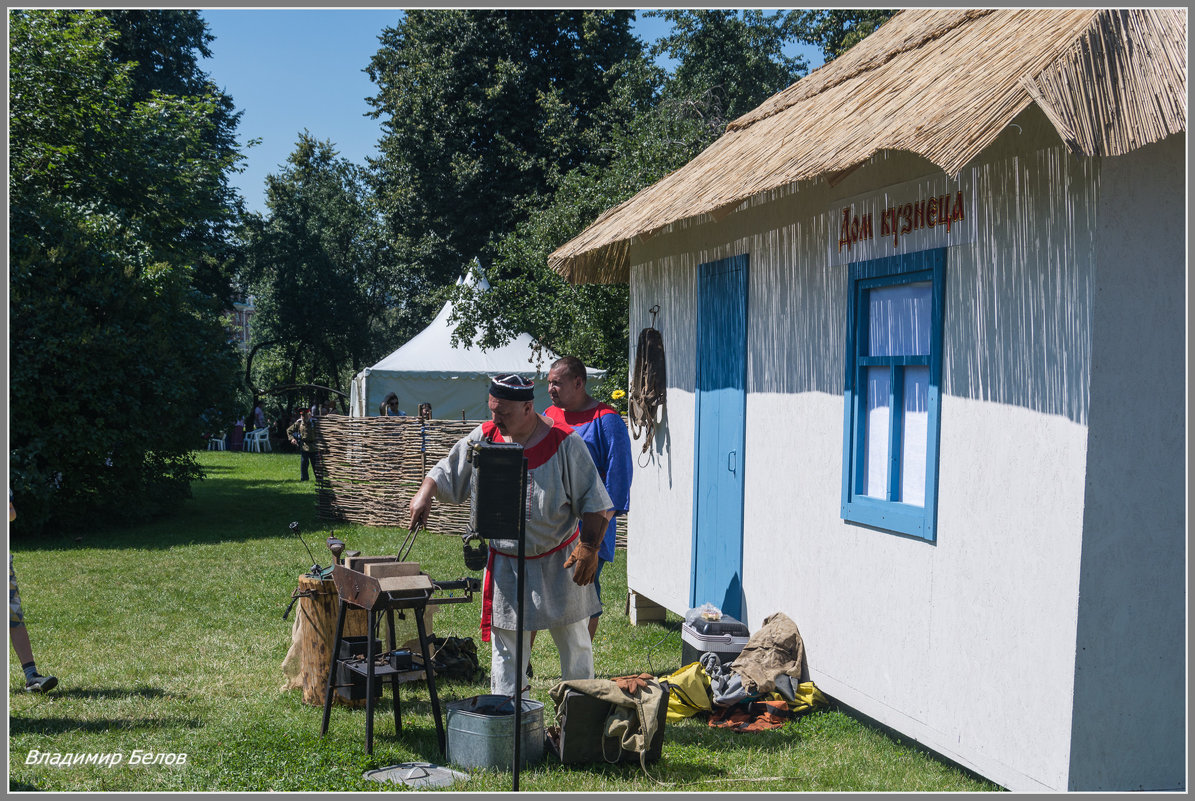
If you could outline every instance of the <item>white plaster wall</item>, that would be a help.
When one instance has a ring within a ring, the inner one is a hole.
[[[643,328],[653,325],[660,331],[664,343],[668,383],[667,398],[648,451],[644,452],[642,438],[631,442],[636,463],[631,488],[630,507],[635,513],[628,515],[628,542],[635,540],[635,548],[628,547],[627,564],[628,588],[670,609],[684,611],[688,606],[692,548],[691,527],[693,494],[695,349],[696,301],[696,263],[686,264],[680,269],[666,270],[662,264],[637,265],[632,269],[630,313],[631,365],[634,361],[638,334]],[[655,318],[647,311],[657,304],[660,308]]]
[[[776,439],[755,428],[747,446],[749,465],[762,458],[774,468],[750,473],[744,573],[752,629],[773,611],[783,611],[797,622],[807,648],[812,679],[828,694],[1002,784],[1017,789],[1064,788],[1069,744],[1078,552],[1075,541],[1082,512],[1082,485],[1073,481],[1076,460],[1082,460],[1086,432],[1078,424],[1010,406],[947,397],[943,404],[943,424],[938,542],[934,545],[839,521],[842,398],[809,393],[794,401],[781,395],[749,396],[755,417],[808,415],[811,421]],[[980,426],[1024,434],[978,445],[967,429]],[[775,509],[776,498],[792,499],[792,511]],[[799,456],[783,462],[777,453],[780,448]],[[1005,465],[1000,477],[992,476],[994,464]]]
[[[1186,544],[1185,377],[1184,287],[1186,278],[1183,158],[1186,137],[1175,138],[1102,163],[1094,311],[1094,335],[1084,548],[1082,557],[1070,790],[1184,790],[1186,786]]]
[[[813,678],[823,690],[847,704],[1012,789],[1066,789],[1068,783],[1089,400],[1093,247],[1097,184],[1091,162],[1069,157],[1035,111],[1028,112],[986,152],[971,172],[981,198],[976,242],[951,248],[947,258],[946,320],[937,543],[930,544],[840,520],[846,269],[825,265],[826,215],[834,200],[929,174],[934,168],[913,156],[889,156],[859,170],[833,190],[811,186],[713,224],[688,225],[633,246],[631,330],[648,324],[647,307],[660,303],[658,322],[669,350],[669,420],[651,463],[636,470],[628,561],[629,586],[679,613],[687,607],[692,530],[693,316],[696,264],[738,253],[750,253],[744,576],[747,624],[754,629],[772,612],[784,611],[801,627]]]

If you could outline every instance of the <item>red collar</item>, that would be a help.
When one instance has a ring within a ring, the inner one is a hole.
[[[560,445],[573,430],[569,427],[561,425],[554,421],[553,425],[542,439],[530,448],[525,448],[524,455],[527,460],[529,470],[533,470],[541,466],[553,457],[559,449]],[[493,422],[489,421],[483,423],[482,430],[483,436],[495,442],[507,442]]]
[[[574,411],[568,411],[556,406],[549,407],[545,412],[555,423],[563,423],[569,426],[576,427],[590,423],[602,416],[609,414],[618,414],[617,410],[605,403],[600,402],[595,406],[586,410]]]

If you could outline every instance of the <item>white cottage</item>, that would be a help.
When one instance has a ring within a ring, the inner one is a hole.
[[[628,565],[629,589],[677,613],[709,601],[757,628],[765,616],[782,610],[801,627],[813,681],[836,700],[1012,790],[1186,789],[1185,305],[1186,10],[904,10],[854,49],[765,102],[688,165],[609,212],[551,256],[552,266],[572,281],[630,282],[632,333],[655,321],[667,348],[668,403],[632,486]]]

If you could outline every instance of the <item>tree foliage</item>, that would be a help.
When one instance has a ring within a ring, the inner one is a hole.
[[[798,33],[798,37],[801,41],[821,47],[825,61],[837,58],[874,31],[895,14],[897,10],[871,9],[821,9],[789,12],[790,22]]]
[[[785,51],[794,42],[816,43],[832,58],[871,32],[894,12],[863,10],[786,11],[671,9],[648,13],[671,23],[670,32],[649,48],[630,37],[628,12],[419,12],[386,35],[369,73],[381,88],[373,103],[386,129],[378,171],[383,213],[392,223],[391,239],[411,254],[411,261],[433,265],[425,274],[427,287],[449,284],[461,264],[479,256],[492,289],[454,288],[456,337],[492,348],[526,330],[552,351],[576,356],[611,373],[602,393],[625,386],[629,357],[627,286],[570,285],[547,268],[547,256],[602,213],[691,160],[725,131],[726,124],[804,76],[809,65]],[[599,79],[589,70],[582,84],[563,64],[607,64]],[[609,38],[592,40],[575,32],[597,21],[612,28]],[[541,43],[563,41],[574,49],[571,61]],[[668,74],[650,61],[663,55],[676,65]]]
[[[111,20],[93,11],[31,10],[10,12],[10,484],[21,510],[16,529],[31,532],[48,524],[77,525],[99,514],[129,519],[149,515],[184,497],[199,469],[190,451],[200,444],[205,422],[230,394],[236,361],[220,319],[216,242],[220,228],[236,212],[221,205],[225,173],[236,165],[237,152],[219,144],[221,96],[203,82],[196,94],[167,94],[139,83],[134,66],[116,56],[120,33]],[[193,12],[177,12],[175,22],[193,22]]]
[[[557,175],[593,160],[610,127],[621,121],[610,117],[609,96],[623,69],[622,64],[640,48],[629,30],[631,11],[553,10],[549,11],[469,10],[408,11],[400,23],[383,31],[380,48],[367,69],[379,91],[369,101],[384,124],[376,175],[379,200],[391,227],[390,236],[409,269],[421,272],[433,288],[451,283],[475,257],[488,264],[496,241],[527,216],[526,199],[541,195]]]
[[[218,90],[199,66],[199,57],[211,58],[208,46],[214,39],[196,11],[131,9],[101,11],[117,35],[107,46],[112,60],[129,66],[130,98],[133,102],[151,102],[154,96],[203,98],[202,123],[193,130],[207,159],[214,159],[223,167],[218,170],[191,170],[186,195],[175,200],[180,213],[172,217],[172,227],[161,231],[157,238],[170,242],[174,253],[193,266],[196,288],[229,304],[232,299],[232,282],[236,262],[235,228],[243,212],[243,201],[229,182],[240,156],[235,133],[241,114],[234,109],[233,98]]]
[[[807,68],[803,60],[784,56],[783,47],[795,37],[785,15],[696,10],[673,10],[660,13],[673,24],[672,33],[660,40],[650,53],[679,59],[671,77],[647,62],[646,51],[629,63],[610,101],[622,107],[609,117],[620,122],[609,127],[600,157],[563,173],[512,232],[499,239],[489,277],[493,288],[485,293],[457,290],[457,333],[462,339],[480,335],[483,344],[497,345],[526,330],[555,352],[577,356],[588,364],[609,370],[606,382],[590,391],[608,399],[611,391],[626,387],[629,360],[628,287],[624,285],[571,285],[546,267],[548,254],[581,231],[603,211],[623,201],[688,162],[721,135],[727,123],[802,76]]]
[[[285,169],[268,179],[268,214],[247,219],[228,178],[241,160],[235,135],[239,115],[198,66],[212,39],[198,12],[183,10],[19,10],[10,13],[10,252],[12,485],[23,506],[18,528],[80,521],[97,511],[124,516],[146,515],[183,496],[198,471],[189,452],[230,408],[236,358],[217,319],[233,296],[233,276],[257,295],[256,340],[263,358],[253,366],[261,384],[310,383],[339,387],[398,339],[416,332],[468,263],[482,263],[494,288],[485,294],[456,289],[458,337],[494,346],[525,330],[549,347],[611,370],[610,388],[625,385],[628,356],[627,286],[571,286],[546,268],[546,256],[603,212],[687,162],[720,135],[728,122],[803,75],[807,65],[783,52],[794,40],[815,43],[832,59],[878,27],[892,11],[852,9],[777,12],[673,9],[657,12],[673,29],[651,49],[632,36],[630,10],[453,10],[410,11],[383,35],[367,70],[378,90],[369,100],[384,129],[379,157],[363,169],[338,157],[332,144],[302,135]],[[676,61],[669,75],[650,61],[663,54]]]
[[[652,56],[666,55],[679,62],[667,88],[668,97],[692,101],[703,99],[706,118],[714,132],[710,140],[721,134],[727,122],[753,109],[770,96],[808,72],[808,65],[801,56],[788,56],[783,52],[784,46],[798,39],[795,18],[779,11],[770,15],[758,10],[673,9],[647,15],[665,18],[672,26],[671,32],[651,47]]]
[[[360,167],[338,156],[332,142],[316,140],[304,131],[282,171],[267,177],[267,216],[254,218],[247,228],[244,278],[255,298],[254,343],[277,343],[255,360],[255,380],[262,389],[283,384],[313,384],[345,390],[352,376],[382,354],[377,352],[381,329],[395,327],[395,319],[385,320],[386,308],[398,306],[404,276],[391,268],[373,198]]]

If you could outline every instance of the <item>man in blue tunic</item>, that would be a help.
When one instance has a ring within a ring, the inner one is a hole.
[[[544,412],[552,421],[570,426],[586,444],[614,506],[615,516],[626,513],[629,507],[629,494],[632,477],[632,460],[630,440],[626,426],[616,409],[591,397],[586,390],[586,369],[581,360],[572,356],[565,356],[552,364],[548,376],[548,393],[553,405]],[[595,583],[601,601],[600,574],[603,565],[614,560],[616,540],[616,517],[611,517],[599,551],[599,560]],[[588,621],[591,640],[596,632],[601,610]]]

